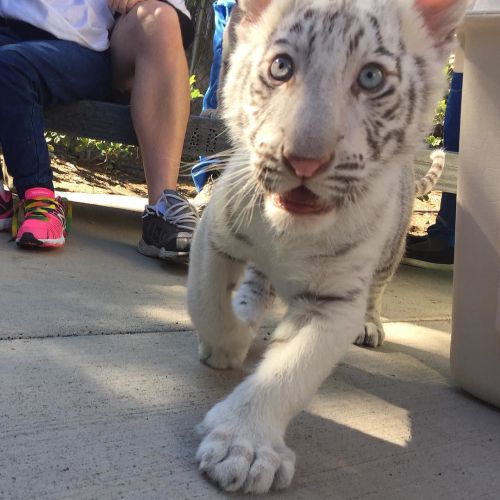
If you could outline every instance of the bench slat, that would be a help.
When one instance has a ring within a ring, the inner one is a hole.
[[[121,104],[93,101],[81,101],[74,103],[53,107],[46,110],[45,115],[45,128],[55,132],[132,145],[138,145],[130,114],[130,106]],[[197,116],[190,116],[184,143],[183,155],[194,157],[201,155],[211,155],[229,148],[229,143],[227,137],[224,133],[224,127],[221,121]]]

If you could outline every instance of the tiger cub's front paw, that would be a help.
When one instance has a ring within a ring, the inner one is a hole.
[[[203,423],[198,426],[198,431],[202,436],[202,441],[198,449],[196,456],[201,472],[221,489],[230,492],[240,491],[247,493],[259,494],[266,493],[271,489],[279,490],[288,487],[292,481],[295,469],[295,454],[284,443],[279,433],[272,434],[271,427],[265,421],[257,422],[246,422],[244,418],[236,416],[239,412],[232,414],[225,401],[215,406],[207,415]]]
[[[247,355],[253,336],[249,327],[241,324],[236,327],[226,338],[217,339],[217,343],[213,343],[200,339],[199,346],[199,357],[201,361],[211,367],[218,369],[236,369],[241,367]]]
[[[356,345],[371,347],[375,348],[382,345],[384,341],[385,337],[385,333],[382,324],[369,321],[366,321],[362,332],[355,341]]]

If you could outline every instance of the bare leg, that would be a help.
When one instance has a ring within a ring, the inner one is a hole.
[[[113,72],[115,86],[121,90],[131,90],[131,106],[132,118],[141,148],[150,203],[155,203],[164,189],[176,189],[183,144],[189,113],[189,85],[188,70],[177,13],[170,5],[154,0],[146,0],[119,19],[112,33],[111,41]]]

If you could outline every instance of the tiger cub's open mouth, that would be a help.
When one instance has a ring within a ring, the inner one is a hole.
[[[290,213],[307,215],[314,214],[322,214],[331,211],[334,207],[333,205],[329,205],[322,200],[305,186],[301,186],[287,192],[281,194],[275,193],[271,194],[271,199],[274,204]]]

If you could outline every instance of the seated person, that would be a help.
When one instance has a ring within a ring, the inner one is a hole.
[[[187,64],[183,48],[190,43],[194,32],[184,1],[134,0],[69,0],[63,4],[46,0],[0,0],[0,82],[0,138],[7,167],[24,208],[24,221],[17,231],[16,242],[21,247],[60,247],[65,243],[67,214],[64,202],[54,194],[49,156],[44,138],[43,107],[83,99],[109,100],[112,85],[131,93],[131,109],[133,121],[141,147],[150,201],[143,214],[143,237],[139,244],[139,251],[150,256],[168,258],[187,254],[197,217],[190,205],[176,190],[181,153],[189,112],[189,89]],[[109,32],[113,27],[110,51]]]

